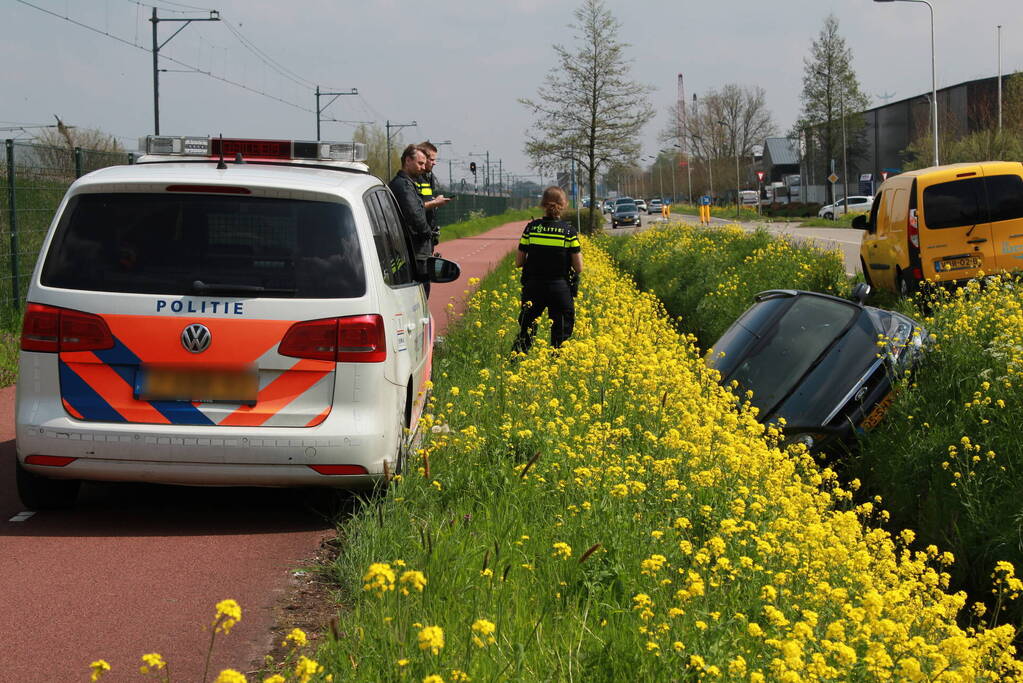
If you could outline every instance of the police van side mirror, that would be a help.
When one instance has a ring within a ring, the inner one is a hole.
[[[459,278],[461,273],[459,265],[453,261],[438,257],[428,257],[425,262],[424,275],[423,280],[435,283],[446,283],[451,282]]]

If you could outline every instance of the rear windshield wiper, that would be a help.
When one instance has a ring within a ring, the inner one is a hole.
[[[232,293],[245,294],[281,294],[294,295],[297,291],[296,289],[282,288],[269,288],[259,285],[234,284],[226,283],[205,283],[201,280],[195,280],[192,284],[193,291],[198,294],[228,294]]]

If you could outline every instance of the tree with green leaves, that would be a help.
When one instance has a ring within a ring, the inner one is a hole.
[[[612,163],[636,158],[640,151],[639,135],[643,127],[655,114],[648,100],[651,87],[637,84],[630,74],[630,62],[624,53],[629,45],[618,39],[620,22],[612,16],[602,0],[586,0],[574,13],[576,21],[572,26],[577,44],[573,49],[554,45],[558,63],[548,74],[535,99],[519,99],[520,103],[531,109],[536,118],[533,128],[527,132],[525,151],[538,170],[562,170],[572,163],[576,164],[585,179],[589,197],[596,199],[596,181],[601,168],[606,168]],[[589,212],[590,220],[584,231],[593,232],[597,229],[595,212]]]
[[[839,32],[839,22],[833,13],[825,18],[823,27],[811,46],[809,55],[804,58],[803,89],[801,94],[802,110],[791,134],[819,152],[809,156],[821,160],[821,177],[829,175],[831,160],[835,161],[840,173],[843,148],[843,117],[844,121],[844,153],[849,156],[860,147],[856,143],[863,133],[865,122],[861,112],[869,106],[871,100],[862,90],[852,65],[852,52]],[[831,186],[827,183],[828,203],[832,202]]]

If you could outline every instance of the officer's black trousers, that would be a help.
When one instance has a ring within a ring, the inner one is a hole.
[[[537,328],[536,321],[546,308],[551,322],[551,346],[557,348],[571,336],[574,326],[575,315],[573,298],[566,280],[560,279],[551,281],[528,281],[523,284],[521,309],[519,316],[519,332],[514,345],[514,350],[525,352],[531,347]]]

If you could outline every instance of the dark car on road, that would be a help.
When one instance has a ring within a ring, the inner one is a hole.
[[[728,329],[707,354],[706,363],[720,372],[722,384],[736,383],[739,396],[752,391],[751,404],[759,410],[758,419],[766,424],[783,420],[786,443],[801,442],[813,451],[828,451],[841,444],[850,445],[856,432],[869,430],[879,423],[894,398],[895,379],[915,367],[925,352],[927,333],[919,323],[899,313],[863,305],[870,286],[858,284],[851,300],[808,291],[794,290],[769,290],[755,295],[753,304]]]
[[[616,228],[620,226],[641,226],[641,214],[636,204],[631,202],[622,202],[616,204],[611,216],[612,228]]]

